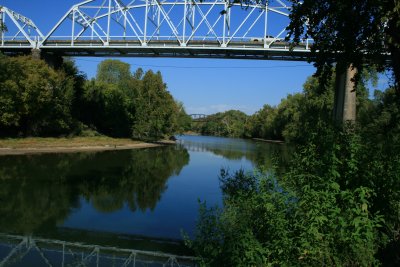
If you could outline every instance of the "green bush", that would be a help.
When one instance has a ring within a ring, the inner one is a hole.
[[[224,171],[221,172],[221,188],[223,192],[223,207],[207,208],[204,202],[201,206],[200,215],[194,240],[187,243],[202,259],[205,265],[218,266],[369,266],[378,264],[390,256],[395,259],[396,253],[385,248],[398,242],[398,237],[390,236],[399,224],[398,209],[400,201],[398,186],[400,167],[399,154],[388,157],[371,157],[378,150],[375,146],[364,145],[365,140],[354,127],[347,127],[343,130],[327,127],[323,134],[312,135],[307,145],[299,148],[293,157],[290,170],[279,177],[272,173],[259,170],[252,173],[246,173],[239,171],[232,175]],[[382,197],[388,205],[382,210]],[[382,166],[387,166],[388,171],[381,171]],[[388,180],[393,182],[384,185]],[[366,161],[368,154],[370,158]]]

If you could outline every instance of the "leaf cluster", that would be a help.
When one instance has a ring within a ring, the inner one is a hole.
[[[290,14],[290,24],[287,29],[290,37],[294,39],[294,45],[304,38],[309,38],[314,41],[311,47],[312,55],[309,60],[314,62],[317,69],[317,74],[322,82],[327,80],[331,73],[333,64],[338,63],[346,67],[352,65],[361,71],[367,66],[376,66],[379,70],[392,69],[395,79],[395,87],[399,88],[400,75],[399,60],[400,38],[398,34],[400,27],[400,12],[398,1],[372,0],[357,0],[353,1],[341,0],[307,0],[303,1],[297,0],[292,0],[292,10]]]
[[[83,73],[78,70],[73,61],[66,59],[59,70],[51,68],[43,61],[33,59],[29,57],[7,57],[0,54],[0,136],[48,136],[83,135],[94,132],[115,137],[128,137],[140,139],[157,139],[172,135],[190,128],[191,121],[182,104],[175,101],[169,92],[160,72],[155,73],[150,70],[143,74],[143,69],[139,69],[134,73],[130,73],[130,65],[117,60],[106,60],[99,64],[96,78],[88,81]]]
[[[230,111],[220,112],[207,116],[206,121],[202,122],[201,121],[196,123],[192,124],[193,131],[197,132],[203,135],[221,136],[228,137],[243,137],[245,134],[245,124],[249,116],[238,110],[228,110]]]

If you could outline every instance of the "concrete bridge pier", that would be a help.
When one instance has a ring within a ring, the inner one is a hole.
[[[357,73],[357,69],[353,65],[349,65],[337,64],[336,69],[335,94],[334,103],[334,108],[333,115],[335,121],[341,123],[350,122],[354,123],[356,120],[356,93],[355,82],[354,78]]]
[[[31,51],[31,55],[33,59],[37,59],[40,60],[41,58],[41,50],[36,48],[33,48]]]
[[[39,49],[35,48],[31,50],[31,54],[32,58],[37,59],[42,59],[51,67],[55,69],[57,69],[61,67],[63,63],[63,57],[57,54],[53,53],[45,52],[44,53]]]

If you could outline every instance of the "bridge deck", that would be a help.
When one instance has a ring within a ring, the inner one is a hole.
[[[270,47],[265,48],[263,43],[257,42],[239,41],[231,42],[228,47],[221,47],[217,41],[206,41],[194,40],[189,42],[186,46],[182,46],[175,40],[151,40],[145,47],[138,40],[111,40],[108,45],[98,40],[78,40],[71,43],[71,40],[48,40],[40,49],[44,52],[48,52],[55,53],[62,56],[80,56],[101,57],[105,56],[120,57],[191,57],[224,58],[249,59],[290,60],[301,60],[305,62],[310,46],[306,44],[300,44],[291,51],[289,51],[289,43],[281,41],[273,43]],[[29,53],[31,49],[30,43],[26,41],[14,41],[6,41],[0,48],[2,52],[7,54],[16,52]]]

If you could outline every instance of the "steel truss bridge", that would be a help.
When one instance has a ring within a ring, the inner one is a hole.
[[[197,259],[193,257],[181,256],[165,253],[109,247],[62,241],[50,239],[34,238],[30,236],[21,236],[4,234],[0,234],[0,267],[13,266],[16,264],[19,266],[31,266],[36,263],[45,266],[51,267],[56,266],[64,267],[71,266],[119,266],[123,267],[134,266],[197,266]]]
[[[208,115],[204,114],[189,114],[189,115],[192,119],[194,121],[202,121],[206,120],[206,119]]]
[[[33,48],[43,52],[63,56],[154,57],[194,57],[217,58],[270,59],[283,60],[305,60],[310,51],[312,40],[305,40],[293,47],[285,39],[287,33],[286,28],[289,22],[288,18],[291,8],[288,0],[271,0],[264,3],[253,1],[247,6],[232,3],[227,0],[87,0],[71,7],[45,36],[32,20],[6,7],[0,7],[0,21],[1,31],[0,50],[4,53],[29,53]]]

